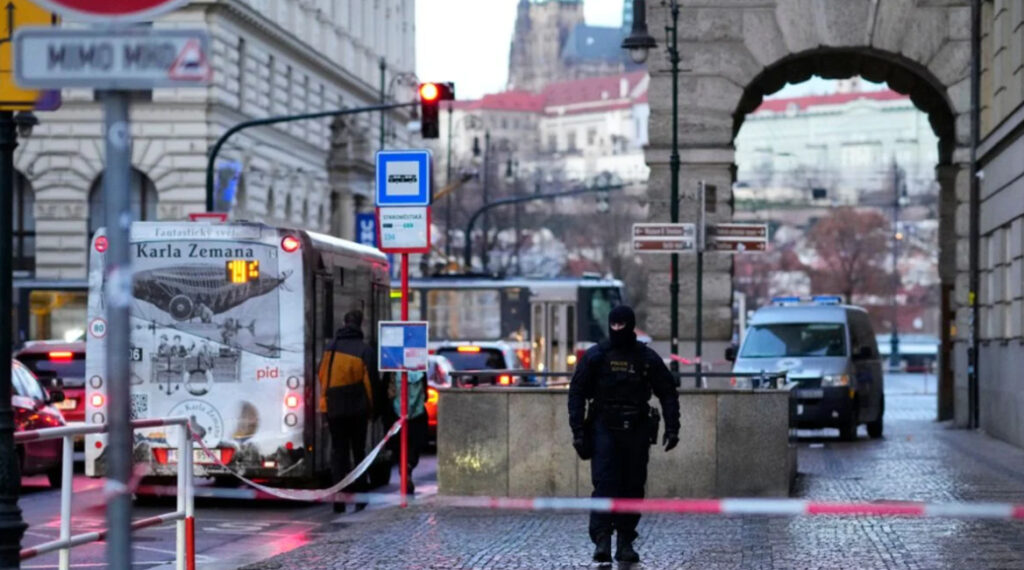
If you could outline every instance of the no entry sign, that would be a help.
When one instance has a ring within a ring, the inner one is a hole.
[[[115,22],[126,23],[131,22],[150,21],[160,14],[174,9],[186,3],[188,0],[34,0],[40,5],[71,20],[107,23]]]

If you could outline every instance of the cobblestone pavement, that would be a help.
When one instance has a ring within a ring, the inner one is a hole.
[[[745,569],[837,569],[841,568],[976,569],[1024,568],[1024,522],[832,517],[794,518],[754,516],[735,517],[644,515],[637,547],[643,559],[642,568]],[[800,432],[797,497],[827,500],[1024,501],[1024,452],[979,433],[954,430],[933,421],[935,405],[934,385],[918,375],[888,379],[885,440],[867,440],[862,428],[860,441],[839,443],[831,432]],[[296,550],[246,568],[250,570],[336,568],[591,568],[585,514],[502,512],[440,508],[422,505],[403,510],[395,509],[339,517],[335,533]]]

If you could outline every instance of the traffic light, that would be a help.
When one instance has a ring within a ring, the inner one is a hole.
[[[421,134],[424,139],[435,139],[439,137],[439,101],[454,100],[455,96],[454,83],[448,82],[444,83],[421,83],[418,90],[421,106]]]

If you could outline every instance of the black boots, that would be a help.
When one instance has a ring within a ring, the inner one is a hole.
[[[595,542],[596,545],[593,556],[593,561],[600,563],[609,563],[612,561],[611,542],[611,535],[605,535],[597,538]]]
[[[636,563],[640,561],[640,558],[638,554],[634,549],[632,545],[632,541],[619,536],[617,539],[617,546],[615,556],[616,561],[621,562]]]

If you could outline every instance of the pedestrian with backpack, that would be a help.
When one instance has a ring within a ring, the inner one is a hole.
[[[320,411],[326,414],[331,437],[332,453],[332,475],[336,481],[340,480],[365,458],[368,424],[374,409],[374,388],[379,382],[374,350],[364,341],[362,329],[363,313],[354,309],[343,316],[344,325],[326,348],[321,361],[318,376],[322,392],[319,402]],[[345,490],[351,492],[364,492],[367,488],[365,475],[360,477]],[[334,512],[345,512],[345,502],[334,502]],[[356,504],[356,511],[363,509],[366,504]]]

